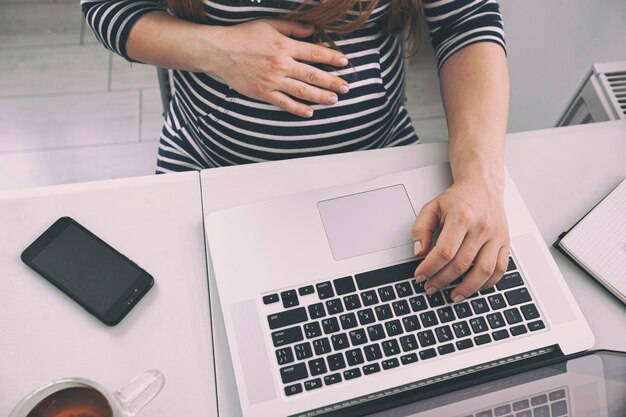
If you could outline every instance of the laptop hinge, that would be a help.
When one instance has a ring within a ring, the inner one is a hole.
[[[287,417],[312,417],[316,416],[333,417],[357,417],[392,408],[475,385],[485,382],[556,363],[563,360],[565,356],[558,345],[550,346],[484,363],[445,374],[396,387],[315,409],[295,414]]]

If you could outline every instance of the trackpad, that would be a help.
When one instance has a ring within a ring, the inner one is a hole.
[[[400,184],[379,189],[318,202],[318,207],[327,237],[335,260],[341,260],[413,243],[410,232],[416,217],[415,213],[404,186]]]

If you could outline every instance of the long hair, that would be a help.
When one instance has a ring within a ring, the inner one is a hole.
[[[311,6],[307,0],[303,4],[289,13],[284,18],[313,25],[318,29],[318,41],[328,42],[333,48],[338,49],[326,32],[330,31],[342,35],[348,34],[364,24],[378,4],[378,0],[369,0],[367,6],[364,10],[364,0],[327,0]],[[413,56],[419,48],[421,31],[420,18],[422,11],[422,0],[391,0],[391,8],[388,20],[388,29],[390,33],[398,35],[405,35],[408,41],[407,56]],[[184,19],[199,22],[203,20],[204,16],[202,0],[167,0],[167,5],[174,15]],[[357,19],[346,20],[349,10],[355,10],[359,11]]]

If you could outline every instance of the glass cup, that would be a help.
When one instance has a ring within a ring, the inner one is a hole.
[[[52,381],[29,394],[17,405],[9,417],[26,417],[37,408],[47,399],[64,390],[69,393],[72,388],[82,388],[89,392],[94,391],[104,404],[108,406],[108,411],[100,415],[108,417],[134,417],[160,392],[165,382],[163,374],[157,370],[150,370],[135,377],[124,387],[112,393],[95,382],[80,378],[70,378]],[[50,416],[65,415],[62,411],[51,412]],[[47,417],[46,412],[32,415]]]

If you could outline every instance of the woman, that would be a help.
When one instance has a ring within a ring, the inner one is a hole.
[[[170,15],[154,0],[81,0],[86,20],[104,46],[128,59],[174,69],[175,91],[161,136],[157,166],[160,173],[409,144],[418,141],[403,103],[404,72],[399,34],[408,32],[410,49],[417,45],[418,21],[423,11],[436,53],[449,134],[449,149],[454,185],[422,208],[412,230],[417,256],[428,254],[414,273],[430,295],[470,270],[450,296],[459,303],[478,290],[494,285],[507,269],[509,237],[503,205],[504,172],[503,167],[504,138],[508,113],[508,75],[501,18],[496,0],[424,0],[371,0],[168,0]],[[430,250],[435,229],[442,227],[436,245]]]

